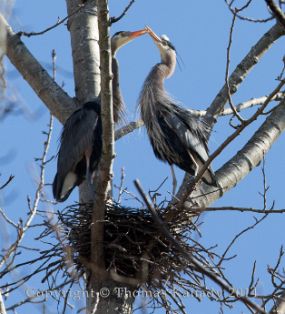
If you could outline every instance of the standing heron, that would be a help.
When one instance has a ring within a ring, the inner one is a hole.
[[[147,27],[148,32],[159,49],[161,58],[161,62],[155,65],[150,72],[145,81],[141,92],[139,102],[142,120],[144,121],[147,131],[155,156],[159,159],[171,165],[176,165],[183,170],[192,175],[196,176],[198,172],[209,157],[208,153],[207,140],[209,129],[206,122],[194,116],[187,110],[179,106],[167,93],[164,88],[164,80],[172,75],[176,66],[176,52],[174,47],[169,40],[166,35],[158,36],[149,28]],[[210,167],[203,173],[202,181],[210,185],[216,185],[216,181],[213,172]]]
[[[60,140],[60,146],[58,154],[57,169],[53,184],[53,193],[54,197],[57,201],[62,202],[68,198],[74,187],[79,185],[83,182],[85,178],[92,178],[97,167],[102,153],[102,125],[100,109],[101,105],[100,94],[97,99],[93,101],[85,103],[82,107],[74,112],[65,122]],[[119,85],[119,69],[118,62],[116,58],[116,52],[123,46],[137,37],[146,33],[146,29],[133,32],[123,31],[115,33],[111,40],[112,62],[113,82],[112,80],[113,102],[113,118],[115,123],[118,123],[122,117],[124,109],[124,104]]]

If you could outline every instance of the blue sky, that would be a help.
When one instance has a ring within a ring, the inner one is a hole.
[[[231,16],[223,1],[195,1],[181,0],[175,4],[169,0],[138,0],[124,19],[112,26],[111,33],[121,30],[137,30],[149,24],[157,34],[167,34],[174,45],[183,61],[171,79],[167,80],[165,84],[170,94],[187,108],[202,109],[207,108],[223,84],[225,75],[225,60]],[[17,220],[26,216],[27,209],[26,196],[34,196],[36,185],[34,179],[38,171],[33,159],[41,155],[43,136],[41,131],[46,130],[49,117],[48,111],[27,84],[12,66],[6,61],[8,87],[7,97],[16,97],[16,101],[26,110],[24,115],[7,117],[1,124],[0,138],[1,150],[0,157],[7,156],[0,164],[0,182],[11,174],[15,175],[14,181],[5,191],[0,193],[0,206],[6,209],[11,218]],[[230,263],[227,271],[236,287],[247,288],[253,260],[258,260],[257,267],[258,274],[261,280],[258,288],[260,292],[266,291],[268,276],[264,276],[267,265],[274,263],[283,240],[284,216],[272,216],[238,242],[231,254],[239,253],[237,259]],[[130,191],[136,192],[132,182],[136,178],[140,179],[145,189],[155,189],[170,173],[169,166],[158,161],[153,154],[145,130],[141,129],[126,137],[116,143],[116,158],[114,168],[115,177],[114,182],[118,184],[120,179],[120,169],[124,167],[126,174],[126,185]],[[145,35],[120,50],[118,54],[121,73],[121,85],[128,112],[128,122],[137,118],[137,98],[145,77],[152,66],[159,61],[159,53],[149,37]],[[52,48],[56,50],[58,67],[57,80],[71,96],[74,96],[70,39],[66,27],[62,25],[42,36],[23,38],[27,46],[43,65],[50,69]],[[52,0],[48,1],[26,0],[17,0],[10,21],[16,31],[39,31],[56,22],[57,17],[66,17],[65,1]],[[275,79],[281,70],[285,44],[284,38],[271,48],[247,79],[234,98],[235,103],[267,94],[277,85]],[[208,245],[218,244],[217,252],[222,252],[235,234],[254,221],[251,214],[216,212],[203,215],[202,235],[201,242]],[[262,207],[263,201],[259,194],[262,190],[262,181],[261,168],[259,167],[215,204],[220,206],[227,205],[251,207]],[[284,208],[283,188],[282,179],[285,174],[284,151],[285,145],[283,135],[266,157],[266,171],[269,186],[268,204],[274,201],[277,208]],[[265,24],[252,24],[238,21],[234,34],[231,59],[231,70],[240,61],[260,36],[271,27],[272,22]],[[262,119],[249,127],[247,131],[233,142],[213,164],[213,169],[217,169],[240,149],[261,123]],[[232,131],[228,124],[228,118],[220,118],[210,141],[210,151],[214,150]],[[192,313],[218,312],[218,305],[207,301],[198,304],[192,300],[187,300],[187,304]],[[269,15],[262,0],[255,3],[253,7],[247,11],[247,15],[259,18]],[[61,127],[56,120],[50,152],[50,157],[57,152],[59,134]],[[111,16],[118,16],[128,2],[111,0],[110,5]],[[47,182],[52,182],[56,164],[54,160],[48,167],[46,173]],[[171,188],[171,177],[160,190],[164,197]],[[77,199],[77,189],[72,195],[64,205],[69,204]],[[5,228],[2,223],[0,233],[6,243],[6,233]],[[28,313],[29,307],[18,310],[22,313]],[[182,179],[182,172],[176,169],[177,177]],[[11,298],[6,304],[12,304],[15,299]],[[35,282],[36,287],[41,288],[40,283]],[[51,191],[47,190],[48,195],[52,198]],[[56,205],[56,210],[64,207]]]

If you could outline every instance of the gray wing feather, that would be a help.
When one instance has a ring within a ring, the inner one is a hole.
[[[85,153],[88,149],[92,148],[93,142],[93,133],[98,121],[98,114],[93,110],[86,110],[83,108],[73,113],[65,123],[61,137],[61,143],[58,156],[58,171],[60,168],[61,174],[59,175],[65,176],[68,172],[73,170],[77,164],[83,157]]]
[[[208,151],[206,143],[207,143],[204,129],[207,126],[202,124],[203,122],[194,117],[188,112],[183,110],[183,111],[179,110],[179,111],[168,112],[165,119],[166,123],[172,128],[185,146],[191,150],[194,150],[205,162],[208,158]]]

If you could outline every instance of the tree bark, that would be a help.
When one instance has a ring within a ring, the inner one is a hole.
[[[99,95],[100,89],[100,56],[98,43],[99,39],[97,12],[97,5],[95,0],[90,0],[85,3],[83,8],[76,14],[72,15],[84,1],[76,0],[66,0],[68,15],[71,15],[68,21],[68,28],[70,32],[73,62],[73,66],[76,98],[77,98],[80,104],[94,99]]]
[[[189,201],[185,203],[186,208],[191,208],[194,204],[198,207],[206,207],[213,202],[222,196],[224,193],[232,188],[248,174],[255,167],[261,162],[264,156],[269,150],[273,144],[285,129],[285,99],[274,110],[252,137],[240,151],[217,171],[216,174],[219,184],[224,188],[221,192],[215,187],[202,184],[199,190],[192,193]]]
[[[71,39],[74,73],[76,99],[81,103],[97,98],[102,87],[101,98],[101,103],[103,131],[103,153],[102,162],[100,162],[98,173],[95,178],[96,194],[93,187],[85,181],[80,187],[80,201],[85,203],[90,201],[94,202],[94,212],[91,226],[92,230],[91,243],[91,261],[87,263],[88,277],[86,284],[86,288],[88,292],[87,305],[86,313],[124,313],[128,314],[132,312],[132,305],[135,298],[127,294],[117,295],[116,288],[120,286],[123,288],[119,283],[111,279],[105,270],[103,248],[102,244],[103,240],[103,224],[99,222],[104,218],[107,186],[111,176],[112,160],[114,156],[113,148],[114,140],[112,101],[112,88],[111,58],[110,41],[108,37],[108,16],[107,1],[87,1],[83,9],[77,14],[71,16],[68,22]],[[76,11],[81,3],[79,0],[66,0],[69,15]],[[101,21],[105,20],[105,25],[101,23],[98,30],[98,14],[101,14]],[[134,288],[124,285],[130,292]],[[99,50],[99,29],[100,31],[100,42],[101,50]],[[105,291],[109,291],[110,295],[104,295]]]
[[[88,305],[87,313],[89,314],[93,313],[100,314],[131,314],[134,301],[135,301],[135,291],[132,287],[125,285],[119,283],[111,280],[106,280],[102,281],[98,280],[93,282],[93,286],[95,293],[93,293],[94,298],[89,298],[88,302],[89,301],[93,301]],[[93,300],[96,300],[95,304],[94,305]]]
[[[276,302],[270,311],[269,314],[285,314],[285,293],[283,293],[277,298]]]
[[[6,29],[7,38],[6,39],[6,53],[10,61],[21,74],[28,83],[54,116],[61,122],[63,123],[75,109],[75,104],[73,99],[67,95],[67,94],[53,79],[30,52],[21,40],[20,36],[14,32],[7,22],[4,17],[0,14],[0,29]]]
[[[7,313],[6,310],[4,302],[1,291],[0,292],[0,314],[6,314]]]

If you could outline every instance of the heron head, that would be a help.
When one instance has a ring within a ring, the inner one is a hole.
[[[170,41],[167,35],[158,36],[157,34],[153,32],[151,28],[147,26],[146,29],[148,33],[152,38],[157,46],[160,52],[162,62],[168,66],[170,71],[168,75],[168,77],[172,75],[174,71],[176,64],[176,51],[174,46]]]
[[[111,42],[111,46],[113,55],[117,52],[117,50],[129,42],[138,37],[148,32],[147,31],[146,29],[142,29],[144,30],[133,31],[135,32],[125,31],[120,31],[116,33],[112,36]]]

